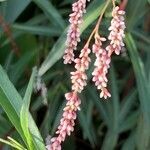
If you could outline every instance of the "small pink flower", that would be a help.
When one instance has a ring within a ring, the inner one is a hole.
[[[106,38],[102,37],[101,37],[98,35],[96,35],[95,38],[95,43],[93,44],[92,51],[96,56],[97,57],[101,56],[99,55],[103,53],[104,49],[102,47],[102,42],[106,41]]]
[[[75,59],[75,65],[76,71],[72,72],[71,73],[72,90],[77,92],[81,93],[81,92],[87,84],[86,82],[87,78],[87,76],[85,72],[89,67],[89,62],[90,64],[91,60],[89,56],[89,55],[91,51],[86,45],[81,51],[81,53],[79,57],[80,58]]]
[[[74,72],[71,72],[71,78],[72,86],[72,90],[76,91],[80,93],[81,93],[81,92],[87,84],[86,82],[87,78],[87,75],[82,71],[78,71],[78,70]]]
[[[74,62],[74,52],[72,51],[76,50],[77,46],[77,43],[80,42],[80,31],[79,27],[80,25],[83,21],[83,14],[86,12],[85,7],[86,9],[86,4],[87,0],[79,0],[73,4],[72,7],[72,11],[73,11],[71,15],[70,13],[70,20],[69,18],[70,25],[67,35],[66,48],[65,53],[63,59],[64,57],[64,62],[65,64],[69,63],[70,64],[73,60]]]

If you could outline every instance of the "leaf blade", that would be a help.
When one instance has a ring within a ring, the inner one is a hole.
[[[31,134],[29,130],[29,107],[32,93],[33,89],[34,82],[36,74],[36,69],[34,68],[29,82],[25,95],[23,99],[23,103],[20,113],[20,121],[22,129],[26,138],[27,143],[30,150],[34,150],[35,149],[34,145],[35,146],[34,140],[32,139],[34,139]]]
[[[23,102],[21,97],[13,85],[10,81],[7,75],[1,66],[0,67],[0,100],[0,104],[3,108],[5,111],[9,119],[17,130],[19,134],[20,134],[22,138],[26,145],[26,139],[24,135],[21,127],[20,122],[19,115],[20,117],[20,112]],[[45,148],[43,140],[36,125],[31,116],[30,114],[29,116],[29,123],[30,121],[29,128],[31,133],[34,137],[34,141],[35,140],[37,145],[38,145],[40,150],[44,150],[47,148]]]

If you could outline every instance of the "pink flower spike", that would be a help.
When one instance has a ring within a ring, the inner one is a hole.
[[[83,21],[83,14],[86,12],[85,7],[86,9],[86,4],[87,0],[79,0],[73,4],[72,7],[72,14],[68,15],[70,16],[69,23],[70,21],[70,26],[68,30],[66,44],[66,48],[65,53],[63,59],[64,57],[64,64],[69,64],[67,63],[71,64],[74,59],[74,53],[73,51],[77,49],[77,45],[79,41],[80,43],[80,31],[79,27],[80,25]]]
[[[111,26],[109,27],[110,33],[108,37],[108,38],[110,41],[110,45],[107,46],[106,49],[110,55],[114,52],[117,54],[115,55],[119,55],[123,46],[124,46],[123,39],[125,36],[124,32],[125,28],[124,17],[125,11],[121,10],[120,11],[118,6],[114,8],[112,14],[113,18],[111,22]]]
[[[91,60],[89,56],[89,55],[91,51],[86,45],[81,51],[81,53],[78,59],[77,57],[74,62],[75,62],[75,66],[76,70],[77,71],[71,72],[71,74],[72,90],[77,92],[80,93],[81,93],[81,92],[87,84],[86,82],[87,78],[87,76],[85,72],[89,67],[89,62],[90,64]]]
[[[103,98],[103,96],[106,100],[106,98],[111,96],[107,89],[106,90],[107,86],[107,82],[108,82],[107,76],[108,70],[110,66],[111,59],[108,54],[108,52],[104,49],[102,47],[102,42],[106,40],[105,38],[101,38],[100,36],[96,36],[95,38],[95,42],[93,46],[93,53],[95,53],[96,59],[95,64],[94,62],[95,68],[92,74],[93,76],[93,80],[95,83],[95,87],[96,85],[97,89],[101,91],[100,94],[100,98]]]
[[[102,48],[102,42],[106,40],[97,36],[95,38],[95,43],[93,46],[93,54],[94,52],[96,56],[96,60],[94,65],[96,66],[92,74],[93,76],[93,81],[94,81],[97,88],[101,90],[100,97],[106,99],[111,96],[107,89],[107,81],[108,83],[107,74],[110,67],[111,59],[111,57],[113,52],[117,55],[119,55],[123,46],[124,46],[123,39],[125,36],[124,32],[125,28],[124,17],[125,12],[123,10],[119,10],[119,8],[118,6],[114,8],[112,14],[113,18],[111,22],[111,25],[108,30],[110,30],[110,35],[109,33],[108,39],[110,40],[110,44],[106,47],[106,50]]]

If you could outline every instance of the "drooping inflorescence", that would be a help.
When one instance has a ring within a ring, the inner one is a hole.
[[[80,33],[79,26],[82,22],[83,13],[85,13],[86,0],[79,0],[74,3],[72,8],[73,12],[70,16],[70,20],[69,20],[71,24],[68,31],[67,37],[66,48],[64,57],[64,64],[74,62],[75,64],[75,69],[77,70],[71,72],[71,81],[72,85],[71,92],[64,94],[67,101],[66,105],[63,111],[63,115],[57,130],[56,132],[56,136],[50,140],[50,144],[46,146],[48,150],[61,150],[61,144],[65,139],[67,135],[69,136],[74,130],[75,120],[77,116],[77,112],[80,108],[81,101],[78,96],[78,93],[81,93],[84,88],[87,84],[87,76],[86,71],[89,67],[89,63],[91,62],[89,55],[91,51],[89,47],[89,43],[94,35],[95,39],[95,42],[92,47],[92,52],[95,54],[96,58],[94,65],[95,67],[92,73],[93,77],[92,79],[95,83],[95,85],[100,92],[100,98],[105,98],[112,97],[107,88],[108,82],[107,75],[110,67],[111,59],[113,53],[119,55],[124,44],[123,42],[125,26],[124,19],[124,14],[126,13],[117,6],[113,8],[111,25],[109,28],[110,33],[108,37],[109,42],[106,47],[103,46],[103,42],[107,43],[107,39],[99,35],[98,31],[100,22],[105,11],[109,3],[107,2],[96,25],[87,42],[81,51],[78,58],[74,58],[75,56],[73,51],[77,48],[77,44],[80,40]]]
[[[106,39],[105,38],[101,38],[98,34],[95,38],[95,42],[93,46],[93,53],[95,53],[96,59],[94,64],[95,66],[95,68],[92,74],[93,76],[93,81],[95,82],[95,86],[96,86],[98,90],[101,90],[100,94],[100,98],[104,97],[106,99],[111,96],[107,89],[107,84],[108,80],[106,75],[107,75],[110,62],[110,58],[107,53],[107,51],[103,48],[102,47],[102,42],[106,41]]]
[[[73,51],[77,49],[77,45],[79,41],[80,43],[80,31],[79,27],[83,20],[83,15],[86,11],[86,6],[87,0],[79,0],[73,4],[72,7],[72,11],[73,11],[70,15],[70,20],[69,18],[70,25],[68,30],[66,44],[66,48],[65,53],[63,59],[64,57],[64,62],[65,64],[72,63],[73,60],[74,62],[74,53]]]
[[[118,6],[114,8],[112,12],[112,17],[111,25],[109,28],[110,32],[111,31],[108,37],[108,38],[110,41],[109,45],[104,49],[103,47],[102,49],[102,42],[107,40],[104,38],[100,38],[99,34],[95,36],[95,43],[93,46],[93,52],[96,55],[95,68],[92,74],[93,76],[93,81],[95,82],[95,86],[96,84],[98,91],[100,88],[100,98],[104,97],[106,99],[111,96],[107,88],[107,81],[108,83],[107,74],[110,67],[111,60],[111,56],[113,53],[113,52],[118,55],[119,55],[123,46],[124,46],[123,39],[125,36],[124,32],[125,28],[124,17],[125,12],[123,10],[119,10],[119,8]]]
[[[62,119],[60,121],[60,125],[59,125],[57,130],[56,133],[57,136],[51,139],[50,143],[51,144],[47,146],[47,149],[49,150],[61,150],[61,144],[65,139],[67,135],[70,136],[71,132],[75,131],[74,130],[75,120],[77,116],[77,110],[80,110],[80,105],[81,101],[78,97],[77,93],[73,92],[69,92],[71,93],[66,93],[65,95],[67,102],[66,106],[65,106]]]
[[[111,55],[114,51],[116,55],[119,55],[123,46],[124,46],[123,39],[125,36],[124,32],[125,28],[124,16],[125,12],[126,11],[121,10],[120,11],[118,6],[114,8],[112,12],[112,14],[113,18],[111,22],[111,26],[109,28],[110,32],[111,31],[108,37],[109,41],[110,39],[110,43],[106,48],[106,49],[108,52],[110,56],[111,56]]]
[[[89,55],[91,51],[88,47],[89,46],[85,46],[81,51],[81,53],[78,59],[77,57],[74,62],[75,62],[75,66],[76,70],[77,71],[71,72],[71,74],[72,90],[77,92],[80,93],[81,93],[81,92],[87,84],[86,82],[87,78],[87,76],[85,72],[89,67],[89,64],[91,60],[89,56]]]

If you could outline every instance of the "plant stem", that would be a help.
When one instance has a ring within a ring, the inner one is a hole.
[[[98,32],[101,21],[104,14],[110,2],[110,0],[107,0],[107,1],[102,11],[100,16],[94,29],[90,35],[88,39],[86,44],[84,45],[88,47],[91,40],[94,34],[97,35],[98,35]]]

